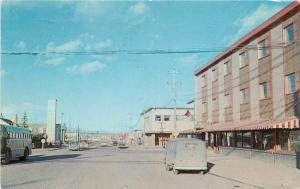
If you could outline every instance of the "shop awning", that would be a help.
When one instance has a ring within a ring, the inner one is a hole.
[[[295,118],[291,119],[285,120],[272,120],[260,123],[248,125],[243,127],[243,125],[235,129],[237,130],[258,130],[275,129],[294,129],[299,128],[299,119]]]
[[[206,128],[199,131],[200,132],[210,132],[229,131],[237,131],[256,130],[276,129],[294,129],[299,128],[299,119],[297,118],[292,118],[290,119],[281,120],[255,121],[236,122],[234,123],[224,123],[214,124]]]

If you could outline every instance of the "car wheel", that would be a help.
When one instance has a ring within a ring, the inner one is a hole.
[[[8,165],[10,163],[11,159],[11,155],[9,150],[6,150],[5,158],[2,160],[2,162],[4,165]]]
[[[27,147],[24,151],[24,156],[21,157],[21,160],[27,160],[29,153]]]

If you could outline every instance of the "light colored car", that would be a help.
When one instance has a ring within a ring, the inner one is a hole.
[[[122,141],[121,140],[118,144],[118,148],[122,149],[127,148],[128,148],[128,144],[127,146],[126,142]]]
[[[78,142],[73,142],[69,144],[69,150],[74,151],[79,151],[80,150],[80,146],[79,146]]]
[[[199,171],[204,174],[207,170],[207,154],[206,143],[203,141],[198,139],[188,138],[176,138],[178,139],[173,139],[169,141],[166,148],[165,161],[166,170],[169,170],[173,169],[174,174],[178,174],[180,170],[192,170]]]

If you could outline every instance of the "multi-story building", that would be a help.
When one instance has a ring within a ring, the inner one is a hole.
[[[300,107],[299,101],[300,77],[300,5],[297,1],[293,2],[237,41],[195,72],[195,113],[196,125],[200,127],[205,124],[205,128],[201,131],[208,133],[208,142],[210,146],[226,146],[281,151],[281,150],[292,151],[292,143],[294,139],[300,137],[299,123]]]
[[[166,107],[158,107],[154,108],[150,108],[146,110],[143,114],[144,123],[143,127],[144,137],[144,146],[164,146],[171,136],[173,134],[179,133],[181,131],[192,129],[194,128],[194,113],[193,108],[185,108],[181,107],[176,109],[176,123],[174,124],[175,120],[174,117],[174,109]]]

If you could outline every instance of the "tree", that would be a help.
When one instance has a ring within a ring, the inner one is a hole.
[[[23,119],[23,123],[22,124],[24,128],[28,128],[28,118],[26,112],[24,112]]]

